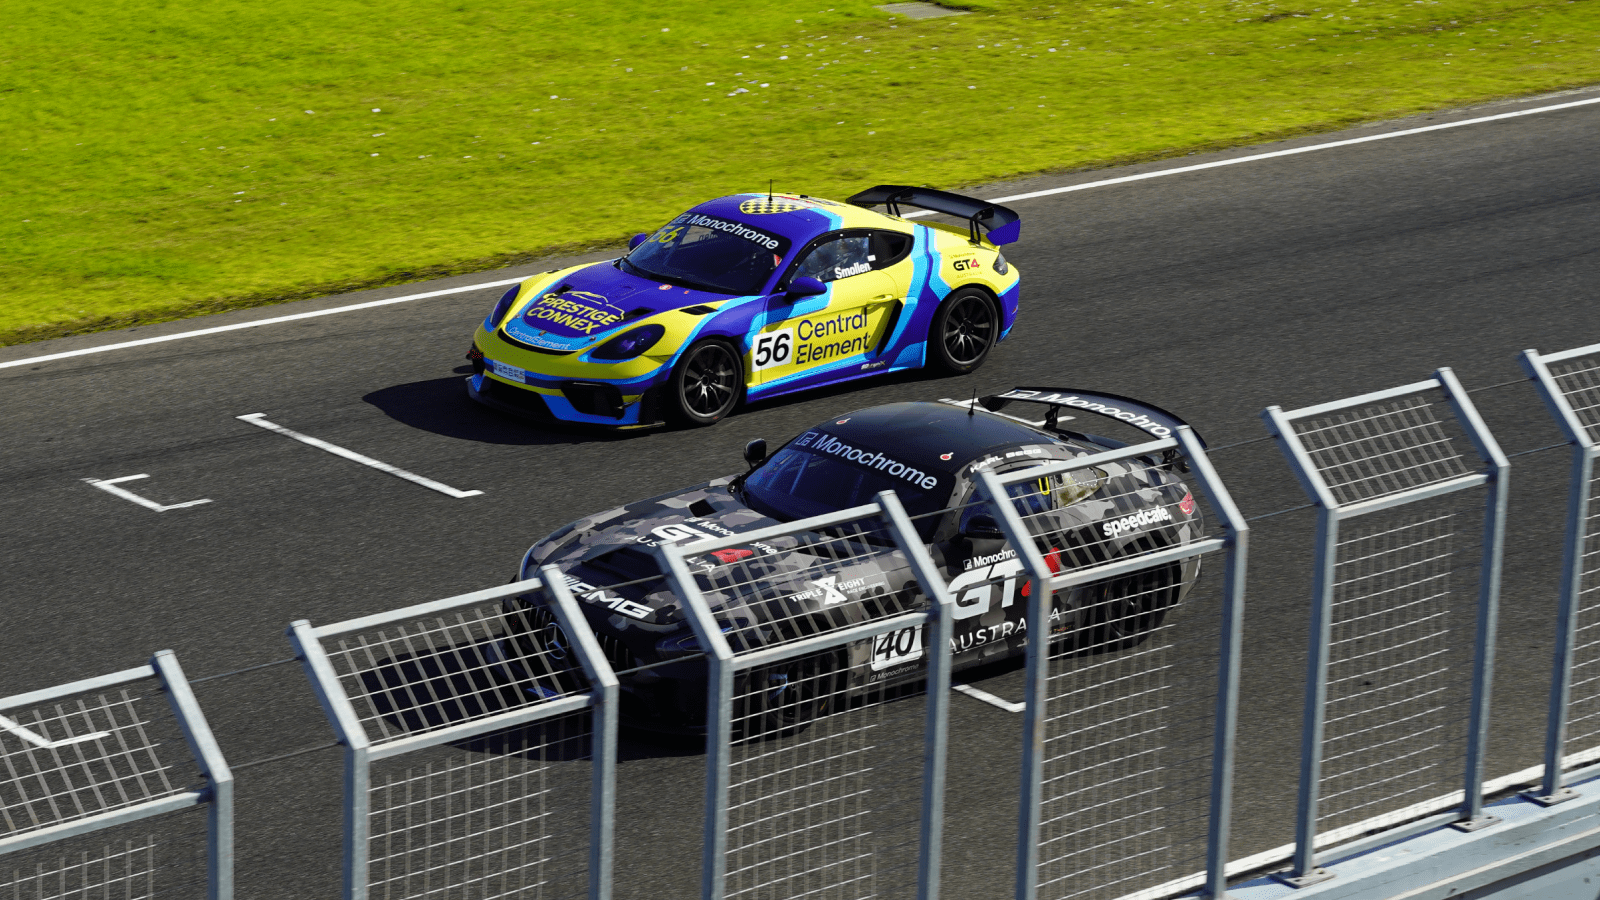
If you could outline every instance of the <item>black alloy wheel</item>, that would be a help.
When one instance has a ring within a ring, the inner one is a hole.
[[[1177,605],[1181,591],[1182,572],[1180,563],[1172,562],[1094,583],[1085,587],[1082,606],[1085,619],[1075,637],[1076,649],[1092,654],[1128,649],[1141,643],[1161,625],[1168,611]]]
[[[846,668],[834,651],[825,651],[739,672],[735,675],[732,720],[734,739],[753,740],[785,736],[804,729],[814,720],[843,707],[847,676]]]
[[[999,316],[994,302],[983,290],[967,286],[951,293],[936,312],[929,336],[930,357],[937,367],[952,374],[965,374],[976,370],[984,361],[999,336]]]
[[[670,388],[674,417],[684,424],[692,426],[712,425],[731,412],[740,399],[743,388],[742,365],[732,348],[722,341],[707,340],[695,344],[685,353],[673,371]]]

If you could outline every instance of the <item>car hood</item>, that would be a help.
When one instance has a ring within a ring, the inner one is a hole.
[[[656,548],[667,543],[687,543],[751,532],[779,522],[745,506],[728,489],[729,477],[610,510],[575,522],[531,548],[524,563],[523,578],[531,577],[537,567],[551,563],[562,571],[574,593],[595,615],[609,609],[608,624],[621,632],[634,628],[658,632],[674,630],[687,621],[679,600],[669,589],[659,566]],[[717,618],[763,622],[775,617],[790,618],[812,606],[823,608],[827,595],[814,589],[806,577],[816,577],[820,556],[811,550],[814,531],[738,544],[702,561],[690,559],[691,569]],[[880,581],[884,572],[909,568],[901,551],[885,546],[846,560],[827,559],[827,571],[845,582],[857,577]],[[730,561],[740,563],[737,583],[709,578],[707,568]]]
[[[566,352],[588,348],[632,321],[665,311],[728,300],[729,295],[689,289],[627,274],[610,261],[592,265],[561,278],[547,288],[536,292],[503,326],[503,333],[519,342],[538,348]]]

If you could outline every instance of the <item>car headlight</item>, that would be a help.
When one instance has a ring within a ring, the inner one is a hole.
[[[994,271],[1000,275],[1006,275],[1009,271],[1009,266],[1002,253],[997,251],[993,266]]]
[[[622,360],[635,358],[650,349],[664,336],[665,328],[659,324],[650,324],[624,333],[612,338],[591,352],[591,359]]]
[[[484,322],[485,331],[494,331],[499,323],[504,317],[516,299],[521,289],[521,284],[509,288],[499,300]]]

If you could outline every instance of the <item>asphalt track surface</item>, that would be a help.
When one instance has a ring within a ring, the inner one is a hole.
[[[157,649],[172,648],[193,678],[285,659],[284,627],[297,618],[323,624],[504,583],[527,544],[576,516],[736,470],[747,439],[780,440],[831,414],[873,404],[1045,383],[1143,397],[1183,415],[1217,448],[1263,437],[1262,408],[1303,406],[1419,380],[1453,366],[1509,454],[1561,441],[1514,362],[1525,347],[1550,352],[1600,341],[1600,105],[1021,201],[1025,238],[1006,255],[1025,274],[1022,322],[978,374],[960,379],[894,375],[748,409],[711,429],[616,436],[536,428],[467,402],[461,356],[498,287],[258,328],[0,369],[1,695],[140,665]],[[252,765],[332,739],[296,664],[202,682],[195,689],[236,772],[239,897],[335,897],[338,881],[340,754],[331,747]],[[1311,514],[1303,509],[1257,521],[1252,536],[1234,856],[1282,845],[1291,837],[1309,584]],[[1565,452],[1550,449],[1514,458],[1489,776],[1539,762],[1566,476]],[[946,896],[1004,898],[1012,888],[1020,717],[967,696],[953,696]],[[699,747],[631,735],[623,749],[618,800],[617,897],[693,897],[703,761]],[[530,267],[0,350],[0,362],[529,274],[566,259]],[[1215,463],[1248,517],[1281,511],[1306,502],[1270,442],[1219,449]],[[1367,126],[1347,133],[1215,154],[1221,159],[1597,96],[1589,91]],[[477,496],[455,498],[265,431],[237,417],[251,414]],[[1085,172],[975,190],[992,198],[1192,164],[1202,156],[1115,171]],[[148,474],[120,485],[157,503],[212,502],[157,513],[84,482]],[[1008,701],[1022,698],[1019,671],[984,671],[974,684]]]

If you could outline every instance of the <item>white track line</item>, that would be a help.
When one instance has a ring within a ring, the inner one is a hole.
[[[988,202],[999,203],[1012,202],[1180,174],[1233,165],[1414,135],[1435,131],[1502,120],[1600,103],[1600,97],[1578,101],[1392,132],[1216,161],[1081,184],[996,198]],[[919,216],[931,213],[914,213]]]
[[[1359,144],[1567,109],[1600,103],[1598,97],[1583,100],[1363,137],[1259,154],[997,198],[990,201],[996,203],[1013,202],[1250,162]],[[515,284],[526,279],[507,279],[310,312],[131,341],[5,362],[0,362],[1,369],[237,330],[441,296]],[[907,218],[925,216],[933,213],[918,212],[909,214]]]
[[[212,502],[209,498],[168,505],[159,504],[123,488],[114,486],[120,483],[147,478],[149,474],[138,474],[104,480],[89,478],[82,479],[85,483],[155,511],[159,512],[195,506]]]
[[[455,498],[463,498],[481,495],[481,490],[462,491],[324,441],[302,434],[265,420],[263,412],[235,417],[238,419],[277,433],[352,461],[396,476]]]
[[[98,739],[109,736],[110,732],[98,732],[56,741],[52,741],[39,735],[15,721],[4,716],[0,716],[0,728],[38,747],[46,749],[53,749]]]
[[[527,279],[519,278],[480,283],[461,287],[433,291],[321,310],[160,336],[0,363],[0,369],[183,339],[258,327],[436,297],[516,284]]]
[[[1021,713],[1025,708],[1025,703],[1013,703],[966,684],[954,683],[951,686],[953,690],[960,692],[981,701],[1000,708],[1011,713]]]

